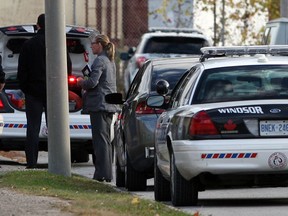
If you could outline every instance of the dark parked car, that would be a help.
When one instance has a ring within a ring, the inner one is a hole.
[[[147,185],[147,179],[153,177],[154,137],[154,133],[156,125],[156,120],[163,110],[146,107],[146,99],[151,95],[156,94],[156,83],[161,80],[165,79],[170,83],[168,95],[182,75],[187,70],[200,60],[198,57],[193,58],[189,58],[161,59],[148,60],[139,70],[131,85],[126,98],[124,102],[122,98],[122,93],[117,93],[111,94],[106,97],[106,102],[117,104],[123,104],[122,110],[119,115],[119,119],[116,123],[115,137],[116,167],[116,186],[121,187],[125,186],[130,191],[138,191],[145,190]]]

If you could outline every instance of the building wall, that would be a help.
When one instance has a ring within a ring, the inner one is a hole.
[[[38,15],[45,12],[45,0],[0,0],[0,25],[2,26],[7,25],[20,24],[35,23],[37,19]],[[65,0],[66,12],[65,17],[66,15],[66,20],[67,24],[74,24],[73,3],[76,3],[75,9],[76,7],[76,17],[77,19],[76,24],[81,25],[85,25],[85,3],[87,0]],[[89,0],[91,2],[95,2],[95,0]],[[92,6],[91,4],[90,10],[92,10]],[[95,11],[95,5],[94,8]]]
[[[100,31],[101,33],[106,34],[116,43],[120,45],[136,46],[137,45],[142,34],[148,30],[148,0],[100,0],[65,0],[66,5],[66,23],[68,24],[86,26],[94,28]],[[38,15],[45,12],[45,0],[0,0],[0,26],[5,26],[19,24],[35,23],[37,19]]]

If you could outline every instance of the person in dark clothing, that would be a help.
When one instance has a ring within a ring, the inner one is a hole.
[[[46,76],[46,59],[45,36],[45,14],[40,14],[37,20],[37,26],[38,30],[36,36],[35,36],[24,43],[21,51],[19,56],[18,65],[18,72],[17,77],[19,81],[20,88],[25,94],[25,101],[27,124],[26,138],[25,151],[27,164],[27,168],[37,168],[39,135],[40,129],[43,110],[44,109],[46,121],[47,119],[47,109]]]
[[[40,14],[37,20],[37,34],[32,38],[28,40],[24,43],[19,56],[18,65],[18,72],[17,77],[19,81],[20,89],[24,92],[25,96],[25,101],[27,124],[25,152],[27,164],[27,168],[37,168],[38,153],[39,135],[41,124],[43,110],[45,112],[46,126],[47,124],[47,99],[46,76],[46,57],[45,34],[45,14]],[[71,74],[72,66],[71,60],[68,54],[67,57],[67,61],[68,73]]]
[[[2,67],[2,57],[0,54],[0,93],[2,91],[5,85],[5,74]]]

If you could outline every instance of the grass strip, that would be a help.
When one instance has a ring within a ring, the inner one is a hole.
[[[80,176],[74,174],[70,177],[52,174],[45,170],[26,170],[22,171],[13,171],[0,174],[0,187],[4,187],[12,189],[22,193],[45,196],[55,197],[67,200],[72,204],[68,207],[64,207],[62,211],[70,212],[79,215],[112,215],[151,216],[180,216],[191,215],[172,208],[161,203],[139,198],[127,192],[119,192],[112,185],[105,184]]]

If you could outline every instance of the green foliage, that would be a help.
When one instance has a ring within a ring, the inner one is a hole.
[[[168,26],[172,20],[168,17],[168,12],[173,11],[175,15],[175,20],[173,20],[175,23],[175,27],[182,28],[186,28],[190,26],[192,21],[193,21],[193,13],[192,15],[193,9],[193,5],[189,2],[192,0],[162,0],[161,5],[161,6],[153,11],[149,12],[149,16],[158,17],[158,16],[162,17],[163,23],[163,25]],[[154,0],[149,0],[152,1]]]

